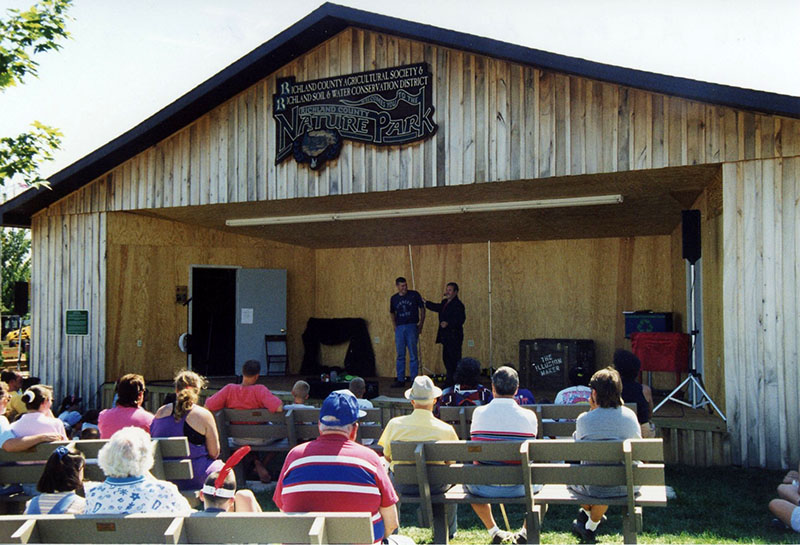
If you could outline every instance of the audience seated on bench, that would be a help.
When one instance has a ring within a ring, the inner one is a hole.
[[[125,374],[116,383],[115,390],[117,397],[116,406],[99,412],[97,423],[101,439],[108,439],[117,431],[125,427],[132,426],[139,427],[149,433],[154,415],[142,407],[146,390],[144,377],[138,374]]]
[[[366,413],[359,409],[357,399],[350,391],[341,390],[332,392],[324,401],[320,410],[318,439],[295,446],[286,457],[273,497],[274,502],[283,512],[334,511],[369,511],[373,520],[373,537],[375,543],[398,543],[409,540],[393,534],[399,523],[398,513],[396,509],[397,495],[377,454],[368,448],[355,442],[359,419]]]
[[[177,514],[191,511],[190,505],[173,483],[150,478],[148,474],[155,462],[152,450],[150,438],[144,430],[134,427],[127,427],[115,433],[107,443],[97,452],[98,464],[107,478],[103,482],[89,488],[86,492],[86,514],[172,513]]]
[[[27,503],[25,514],[77,514],[85,512],[85,505],[83,481],[85,458],[82,452],[76,450],[70,445],[61,445],[56,448],[48,459],[36,487],[39,493]]]
[[[272,413],[279,413],[283,411],[282,401],[277,397],[264,385],[258,383],[261,367],[260,361],[254,360],[248,360],[242,366],[242,384],[227,384],[218,392],[206,399],[205,407],[214,413],[224,409],[255,410],[265,409]],[[260,480],[265,483],[271,482],[272,478],[265,466],[273,454],[260,455],[254,451],[246,457],[245,465],[239,468],[240,479],[246,471],[246,467],[253,467]],[[232,446],[250,445],[252,446],[268,444],[269,440],[259,436],[236,435],[232,439]],[[252,423],[248,420],[235,421],[237,425],[246,426]],[[261,422],[257,421],[252,425],[262,427]]]
[[[174,381],[176,397],[175,401],[162,406],[157,411],[151,425],[150,435],[155,438],[164,437],[186,437],[189,442],[193,469],[193,479],[175,482],[181,490],[199,490],[203,485],[208,474],[221,468],[223,464],[219,459],[220,447],[217,427],[213,414],[206,408],[198,405],[200,391],[206,387],[206,379],[191,371],[185,370],[177,374]]]

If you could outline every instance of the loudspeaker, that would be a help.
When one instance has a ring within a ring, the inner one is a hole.
[[[16,281],[14,288],[14,313],[23,316],[28,313],[28,302],[29,282]]]
[[[691,263],[695,263],[701,256],[701,215],[699,210],[684,210],[682,213],[682,229],[683,251],[683,258],[688,260]]]

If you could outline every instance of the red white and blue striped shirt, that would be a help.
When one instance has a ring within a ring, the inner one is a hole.
[[[381,543],[384,536],[384,523],[379,511],[380,507],[389,507],[397,503],[398,497],[377,454],[369,448],[349,440],[342,434],[324,434],[313,441],[299,445],[290,451],[286,459],[274,493],[273,499],[282,512],[328,511],[333,512],[372,512],[374,543]]]

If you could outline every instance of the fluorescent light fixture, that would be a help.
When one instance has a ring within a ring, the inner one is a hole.
[[[310,223],[353,220],[382,219],[482,212],[510,211],[517,210],[619,204],[623,202],[623,196],[619,194],[537,200],[482,203],[396,209],[386,209],[303,215],[232,219],[226,220],[226,225],[232,227]]]

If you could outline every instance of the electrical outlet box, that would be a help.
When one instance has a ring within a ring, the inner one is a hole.
[[[474,347],[475,345],[474,341],[473,339],[469,339],[467,342],[467,346],[470,347]]]
[[[373,339],[374,344],[380,344],[380,338],[379,336],[375,336]]]

